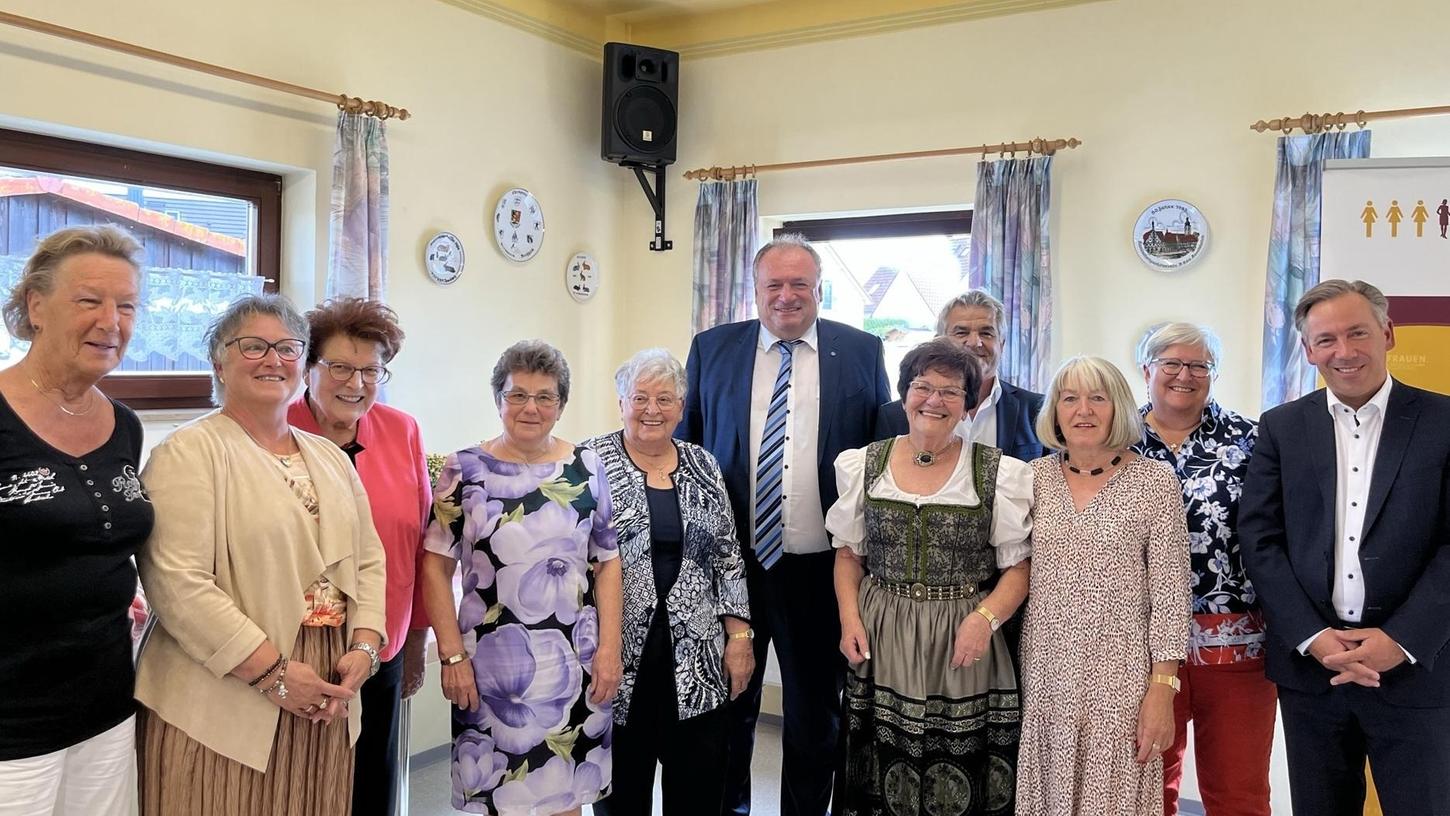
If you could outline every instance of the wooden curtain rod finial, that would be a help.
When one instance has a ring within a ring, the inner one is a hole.
[[[405,120],[411,118],[411,114],[405,109],[392,106],[377,100],[364,100],[358,97],[349,97],[345,95],[339,95],[336,106],[345,113],[368,115],[383,120],[394,118]]]

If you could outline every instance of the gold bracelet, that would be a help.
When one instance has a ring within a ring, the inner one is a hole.
[[[1150,677],[1150,683],[1159,684],[1170,686],[1176,695],[1181,689],[1181,681],[1176,675],[1152,674]]]
[[[441,665],[446,666],[454,665],[465,661],[468,657],[466,651],[463,651],[440,660]]]
[[[988,621],[991,631],[995,632],[1000,628],[1001,623],[998,617],[989,609],[983,605],[979,605],[974,612],[983,616]]]
[[[750,640],[754,640],[754,633],[753,629],[749,628],[739,632],[731,633],[727,633],[728,639],[733,640],[745,639]]]

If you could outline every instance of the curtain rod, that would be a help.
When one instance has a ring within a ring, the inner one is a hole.
[[[359,113],[381,119],[396,118],[403,120],[411,118],[409,111],[379,101],[350,97],[345,94],[335,94],[214,65],[160,51],[6,12],[0,10],[0,23],[54,36],[252,85],[334,104],[344,112]]]
[[[684,177],[691,180],[732,180],[764,172],[846,165],[895,160],[977,154],[985,156],[995,153],[1002,155],[1015,155],[1019,151],[1029,154],[1050,155],[1061,149],[1074,149],[1083,143],[1075,138],[1049,140],[1036,138],[1023,142],[1013,142],[967,147],[846,157],[830,159],[757,165],[701,168],[685,172]]]
[[[1368,111],[1359,110],[1352,114],[1343,112],[1316,114],[1307,112],[1298,117],[1282,117],[1266,121],[1261,119],[1248,127],[1261,133],[1272,130],[1289,136],[1295,128],[1301,129],[1307,134],[1324,132],[1333,128],[1341,130],[1352,123],[1363,129],[1371,120],[1450,114],[1450,106],[1427,107]]]

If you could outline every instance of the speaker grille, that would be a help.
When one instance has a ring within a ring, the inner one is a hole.
[[[675,135],[675,110],[667,96],[658,88],[646,85],[633,87],[622,95],[616,104],[614,122],[618,134],[632,149],[641,153],[655,153],[663,151],[672,143]]]

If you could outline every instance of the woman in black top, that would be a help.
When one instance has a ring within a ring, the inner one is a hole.
[[[723,705],[744,690],[754,668],[744,570],[729,503],[717,462],[703,448],[671,439],[681,417],[686,378],[682,365],[662,349],[641,351],[615,374],[624,429],[588,441],[606,467],[623,570],[622,646],[624,673],[614,705],[613,793],[593,806],[599,816],[644,816],[650,813],[656,764],[663,766],[663,809],[666,814],[718,813],[725,781]]]
[[[126,814],[134,803],[133,663],[129,609],[138,584],[132,557],[152,529],[153,510],[137,477],[143,432],[136,414],[102,394],[95,384],[122,361],[139,301],[139,244],[124,231],[107,226],[63,229],[41,241],[2,310],[11,336],[32,342],[27,355],[0,374],[0,616],[12,636],[0,655],[0,809],[18,805],[20,813]]]

